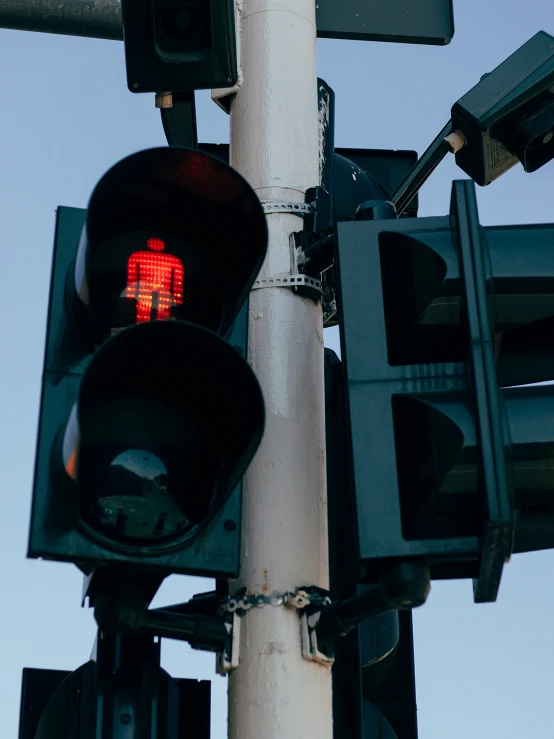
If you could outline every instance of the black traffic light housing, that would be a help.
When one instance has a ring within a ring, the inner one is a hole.
[[[382,736],[391,739],[417,739],[417,710],[416,706],[412,617],[410,610],[389,611],[367,618],[334,642],[333,689],[333,734],[335,738],[370,739]],[[325,349],[325,404],[326,426],[329,550],[331,597],[337,603],[375,590],[375,586],[358,584],[364,575],[364,567],[360,564],[357,542],[356,503],[352,481],[352,469],[348,457],[348,422],[344,403],[345,379],[342,363],[333,351]]]
[[[241,477],[261,439],[264,421],[263,401],[257,380],[241,353],[246,356],[247,293],[264,259],[267,239],[265,217],[257,197],[241,176],[221,162],[197,151],[182,149],[162,149],[136,153],[113,167],[94,189],[88,211],[64,208],[59,209],[53,266],[29,550],[29,556],[74,562],[88,574],[98,565],[134,565],[163,575],[172,572],[236,576],[239,562]],[[171,273],[167,280],[154,270]]]
[[[118,736],[117,729],[120,725],[123,737],[128,728],[134,729],[139,725],[142,734],[160,739],[178,739],[188,731],[195,739],[210,739],[210,719],[211,685],[209,681],[173,678],[160,668],[161,644],[151,637],[129,636],[125,637],[99,632],[93,658],[73,672],[54,670],[24,668],[22,680],[19,739],[48,739],[54,735],[59,739],[94,739],[98,736]]]
[[[551,245],[554,226],[483,228],[479,226],[474,187],[469,181],[454,182],[450,217],[337,223],[337,248],[341,305],[341,337],[345,376],[352,482],[355,492],[358,545],[366,582],[376,582],[385,563],[425,558],[434,578],[473,577],[476,601],[495,600],[504,562],[515,552],[554,547],[554,467],[551,462],[554,439],[554,389],[550,386],[499,389],[499,384],[530,383],[550,378],[552,364],[544,360],[552,355],[554,305],[549,295],[554,287]]]
[[[114,325],[123,291],[130,286],[126,284],[128,257],[137,252],[136,244],[142,233],[145,246],[149,233],[167,241],[167,251],[177,255],[185,267],[187,289],[183,292],[182,302],[171,305],[171,318],[193,322],[225,335],[247,297],[251,286],[263,262],[267,237],[265,217],[258,199],[248,184],[239,174],[216,158],[196,150],[177,147],[161,147],[138,152],[115,164],[96,185],[89,202],[86,228],[82,233],[76,264],[76,291],[90,306],[94,336],[97,341],[103,339]],[[124,325],[127,316],[120,312]]]
[[[172,92],[216,88],[232,87],[237,79],[236,45],[233,0],[122,0],[123,25],[128,88],[132,92]]]
[[[554,158],[554,37],[542,31],[534,36],[453,105],[452,112],[453,129],[459,131],[468,142],[456,153],[456,162],[478,185],[487,185],[520,161],[526,172],[533,172]]]
[[[405,177],[388,198],[397,215],[402,215],[420,188],[448,153],[455,153],[457,163],[478,185],[486,186],[520,161],[526,172],[534,172],[554,157],[554,38],[545,32],[539,32],[491,73],[484,75],[479,83],[452,106],[451,118]]]

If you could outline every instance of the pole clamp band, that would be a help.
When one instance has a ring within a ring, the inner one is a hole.
[[[310,588],[299,588],[295,592],[275,593],[268,595],[263,594],[247,595],[245,589],[240,590],[234,596],[229,596],[220,603],[219,610],[219,614],[234,613],[238,611],[246,612],[252,608],[261,608],[267,605],[276,606],[284,606],[300,610],[310,606],[319,607],[323,607],[331,603],[330,598],[318,591]]]
[[[258,278],[251,287],[252,290],[264,288],[278,287],[279,288],[290,288],[307,287],[317,292],[318,296],[323,294],[323,283],[319,280],[308,275],[287,273],[282,273],[268,277]]]
[[[225,675],[239,666],[241,616],[250,609],[268,606],[284,606],[298,611],[300,623],[300,633],[301,651],[303,659],[316,662],[330,668],[334,661],[334,653],[320,650],[317,640],[316,626],[319,621],[321,610],[330,605],[331,600],[327,592],[314,586],[306,586],[297,589],[293,592],[247,595],[246,587],[221,601],[218,610],[219,615],[224,617],[229,627],[229,637],[225,649],[216,655],[216,672]]]
[[[314,204],[310,203],[294,202],[268,201],[261,201],[262,207],[265,214],[278,213],[291,213],[300,217],[316,212],[316,208]]]

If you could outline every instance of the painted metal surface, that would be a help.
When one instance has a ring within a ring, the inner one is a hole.
[[[454,33],[453,5],[452,0],[343,0],[339,3],[335,0],[317,0],[317,20],[318,36],[325,38],[351,39],[373,41],[382,41],[436,45],[444,45],[450,42]]]
[[[323,336],[321,306],[286,289],[256,289],[250,296],[249,359],[261,383],[266,403],[267,423],[263,442],[245,478],[243,513],[243,549],[240,580],[231,584],[231,591],[245,586],[250,593],[271,593],[310,584],[328,588],[327,518],[323,392]],[[315,5],[312,0],[245,0],[239,3],[240,51],[243,83],[231,105],[231,164],[243,174],[262,200],[303,202],[305,190],[319,183],[318,106],[317,98]],[[242,618],[240,664],[229,677],[229,738],[234,739],[270,739],[312,737],[330,739],[332,735],[331,676],[329,667],[302,660],[297,612],[284,607],[251,608]],[[288,212],[267,213],[270,236],[268,254],[258,278],[267,278],[290,270],[289,234],[299,228],[298,218]]]
[[[454,32],[452,0],[343,0],[340,4],[333,0],[316,0],[318,37],[444,45],[450,42]],[[123,40],[121,0],[7,0],[2,0],[0,7],[0,27],[21,30],[119,40]],[[240,76],[237,86],[229,91],[216,91],[215,100],[240,90]]]

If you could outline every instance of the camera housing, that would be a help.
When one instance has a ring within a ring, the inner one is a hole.
[[[452,119],[453,129],[460,132],[466,140],[466,144],[456,153],[456,163],[478,184],[482,186],[489,184],[520,161],[527,173],[535,171],[554,158],[554,37],[541,30],[494,70],[483,77],[479,83],[452,106]]]

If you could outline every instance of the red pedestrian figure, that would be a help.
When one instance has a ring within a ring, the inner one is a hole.
[[[154,320],[167,320],[171,318],[170,312],[173,305],[181,305],[183,301],[184,268],[182,262],[175,255],[162,253],[165,248],[165,242],[159,238],[150,238],[146,241],[149,250],[136,251],[129,257],[128,264],[126,298],[136,299],[136,323]]]

